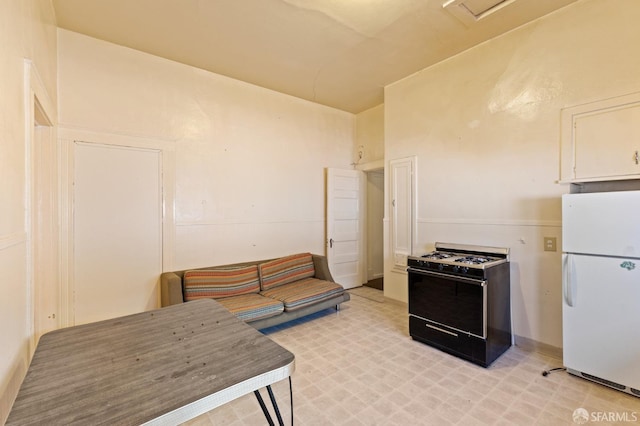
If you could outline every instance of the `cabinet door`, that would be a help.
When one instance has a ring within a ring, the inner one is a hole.
[[[574,119],[575,157],[575,175],[577,179],[592,177],[604,177],[639,174],[640,170],[638,158],[640,147],[640,103],[636,103],[617,108],[607,109],[577,116]]]
[[[635,178],[640,177],[640,93],[620,97],[569,108],[562,111],[561,181],[591,181]]]

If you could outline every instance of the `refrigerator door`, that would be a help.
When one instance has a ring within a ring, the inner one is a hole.
[[[563,194],[562,201],[563,226],[562,233],[563,252],[590,254],[625,257],[640,258],[640,191],[621,191],[617,192]]]
[[[563,359],[565,367],[640,390],[640,262],[635,259],[566,254],[562,256],[564,263],[563,292]]]

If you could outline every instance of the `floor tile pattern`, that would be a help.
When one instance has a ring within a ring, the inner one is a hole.
[[[640,424],[640,399],[570,375],[561,371],[542,376],[542,371],[562,365],[562,360],[513,347],[486,369],[475,365],[413,340],[408,336],[407,305],[382,297],[381,291],[365,287],[351,290],[352,298],[337,311],[331,309],[294,322],[264,330],[265,334],[295,354],[296,366],[292,379],[293,387],[294,421],[298,425],[343,425],[347,426],[404,425],[563,425],[581,424],[573,420],[575,409],[584,408],[589,416],[589,424]],[[254,395],[250,394],[191,420],[186,425],[267,425]],[[289,382],[285,380],[273,386],[285,423],[290,424]],[[267,391],[263,390],[262,394],[269,407]]]

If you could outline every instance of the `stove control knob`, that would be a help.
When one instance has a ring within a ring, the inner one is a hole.
[[[463,267],[462,269],[462,273],[467,273],[469,269],[468,267]]]
[[[460,267],[456,265],[454,266],[453,267],[453,272],[458,272],[460,268],[458,268]]]
[[[444,268],[444,265],[443,264],[439,264],[438,267],[438,268],[441,272]]]

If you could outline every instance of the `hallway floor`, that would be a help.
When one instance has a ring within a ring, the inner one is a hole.
[[[382,277],[380,278],[373,279],[368,281],[364,286],[367,287],[373,288],[379,290],[383,290],[384,281]]]

